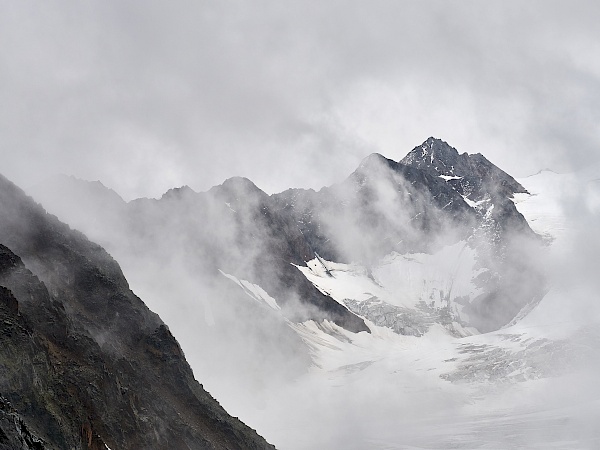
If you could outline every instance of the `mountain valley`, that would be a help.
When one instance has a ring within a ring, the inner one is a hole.
[[[445,142],[431,137],[396,162],[372,153],[346,180],[320,190],[291,189],[269,196],[246,178],[232,178],[204,193],[186,187],[172,189],[158,199],[125,200],[104,185],[60,176],[28,189],[50,215],[5,180],[2,185],[2,276],[5,334],[14,345],[10,355],[25,354],[32,368],[42,360],[53,379],[20,386],[36,401],[13,394],[6,414],[18,414],[40,440],[82,448],[271,448],[252,428],[278,448],[593,448],[600,438],[595,430],[600,398],[585,395],[600,362],[596,281],[584,261],[567,269],[560,264],[576,251],[593,252],[599,245],[590,230],[600,211],[598,173],[558,174],[546,171],[518,181],[479,154],[462,154]],[[16,367],[4,370],[2,395],[7,398],[19,375]],[[90,392],[60,380],[78,378],[98,391]],[[72,420],[58,419],[56,408],[74,408]],[[68,406],[61,404],[67,396],[49,385],[75,390]],[[210,395],[244,423],[229,417]],[[20,348],[28,332],[35,344]],[[104,367],[101,379],[89,365]],[[77,363],[56,362],[69,354]]]

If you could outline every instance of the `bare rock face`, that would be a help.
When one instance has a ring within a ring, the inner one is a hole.
[[[117,263],[100,247],[48,214],[8,180],[0,178],[0,395],[0,448],[27,449],[154,449],[262,449],[274,448],[237,419],[230,416],[197,382],[178,344],[160,318],[149,310],[131,291]]]
[[[47,448],[43,440],[31,433],[23,418],[19,415],[5,398],[0,397],[0,450],[44,450]]]
[[[434,177],[443,179],[448,186],[473,206],[480,217],[480,221],[487,220],[487,224],[491,226],[495,234],[489,236],[497,241],[501,241],[504,233],[518,232],[533,235],[524,217],[519,213],[511,199],[515,193],[528,193],[516,180],[493,164],[479,153],[471,155],[465,153],[459,154],[457,150],[442,140],[429,138],[425,142],[408,153],[399,163],[419,169]]]
[[[416,147],[403,158],[399,163],[409,166],[418,168],[434,176],[441,177],[450,182],[455,190],[475,202],[481,200],[487,196],[503,198],[510,197],[514,194],[528,192],[515,179],[490,162],[480,153],[470,155],[466,153],[459,154],[457,150],[442,140],[430,137],[422,144]]]

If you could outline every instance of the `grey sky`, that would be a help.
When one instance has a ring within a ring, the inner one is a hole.
[[[431,135],[444,139],[461,151],[480,152],[516,177],[548,167],[563,171],[600,158],[600,32],[597,25],[600,3],[592,1],[418,1],[189,2],[113,1],[63,2],[0,2],[0,151],[3,174],[24,187],[51,173],[65,173],[92,180],[99,179],[128,199],[140,196],[158,196],[169,188],[185,184],[202,191],[234,175],[247,176],[268,193],[291,187],[319,187],[340,180],[356,168],[362,158],[374,150],[396,160]]]

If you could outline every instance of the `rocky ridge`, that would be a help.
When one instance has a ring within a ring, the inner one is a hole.
[[[260,286],[279,303],[285,316],[294,321],[327,319],[351,331],[369,331],[363,319],[386,311],[366,313],[366,305],[349,308],[312,285],[294,266],[305,267],[308,261],[320,257],[327,261],[360,263],[369,271],[387,254],[434,253],[443,247],[463,241],[477,252],[477,271],[473,281],[484,292],[469,300],[463,309],[468,319],[454,318],[482,331],[497,329],[511,321],[523,308],[540,299],[544,291],[544,281],[532,256],[541,243],[511,200],[514,194],[526,192],[520,184],[480,154],[461,154],[442,140],[430,138],[397,163],[378,154],[369,155],[350,176],[341,182],[318,190],[292,189],[269,196],[247,179],[232,178],[204,193],[197,193],[188,188],[171,190],[159,200],[141,199],[119,204],[117,217],[118,231],[110,223],[97,234],[102,242],[125,243],[145,258],[164,259],[168,256],[156,250],[156,242],[169,240],[168,250],[185,255],[185,265],[211,276],[218,276],[219,270]],[[427,313],[427,321],[446,321],[450,310]],[[95,230],[83,217],[79,225],[85,230]],[[76,202],[69,205],[66,216],[77,210]],[[40,199],[53,205],[59,203],[44,195]],[[59,202],[69,204],[68,195],[62,194]],[[398,324],[397,329],[415,329]],[[98,210],[93,216],[102,216]]]
[[[0,309],[2,328],[0,351],[0,393],[3,397],[0,410],[0,448],[79,449],[250,449],[274,448],[252,430],[226,412],[195,379],[181,349],[165,324],[132,293],[118,265],[102,248],[47,213],[8,180],[0,178]]]

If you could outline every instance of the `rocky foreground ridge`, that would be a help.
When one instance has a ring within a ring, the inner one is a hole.
[[[253,430],[227,413],[195,379],[179,345],[166,326],[130,289],[118,265],[106,251],[52,216],[8,180],[0,178],[0,449],[258,449],[273,448]]]

